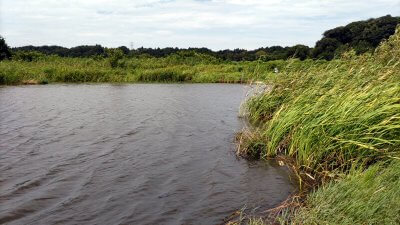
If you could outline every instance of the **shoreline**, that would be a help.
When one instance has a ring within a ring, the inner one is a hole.
[[[400,65],[397,61],[400,57],[400,28],[396,33],[389,40],[382,43],[373,55],[356,56],[350,53],[342,58],[343,63],[331,62],[323,66],[314,65],[305,71],[291,71],[284,77],[277,77],[274,81],[275,86],[272,91],[252,98],[247,103],[249,122],[258,124],[258,128],[239,135],[238,153],[247,157],[264,160],[272,158],[285,162],[297,175],[301,190],[298,196],[284,203],[274,211],[276,215],[275,222],[286,224],[333,224],[337,223],[354,224],[375,224],[382,220],[386,224],[400,222],[400,217],[397,211],[400,200],[399,190],[400,178],[400,85]],[[271,220],[253,219],[254,224],[270,224]]]

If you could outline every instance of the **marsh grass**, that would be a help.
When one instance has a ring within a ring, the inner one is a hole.
[[[243,83],[255,80],[265,79],[271,75],[275,67],[283,68],[290,61],[279,61],[263,62],[259,61],[251,62],[230,62],[218,60],[212,56],[200,54],[184,55],[175,54],[162,58],[140,57],[136,58],[120,57],[116,60],[112,58],[65,58],[54,56],[47,56],[43,55],[33,60],[24,61],[23,59],[17,58],[13,60],[8,60],[0,61],[0,84],[12,85],[17,84],[21,84],[25,80],[34,80],[38,83],[82,83],[89,82],[94,83],[98,82],[105,83],[166,82],[218,83]],[[304,62],[297,60],[293,60],[296,67],[303,67]]]
[[[400,196],[400,160],[394,160],[396,161],[380,162],[370,167],[365,171],[352,171],[341,182],[331,182],[324,186],[309,196],[306,202],[306,207],[300,208],[292,222],[294,224],[390,224],[400,224]]]
[[[323,178],[332,176],[331,172],[339,173],[344,172],[355,166],[367,166],[383,159],[398,156],[400,144],[400,65],[399,61],[400,49],[399,32],[387,42],[383,43],[374,55],[357,56],[349,54],[342,59],[333,61],[327,64],[316,64],[302,70],[285,70],[289,73],[276,75],[273,79],[274,86],[271,91],[257,96],[248,101],[249,118],[254,123],[258,123],[257,135],[245,135],[241,150],[244,154],[258,152],[261,158],[273,157],[281,155],[292,157],[301,168],[306,171],[313,171],[314,175]],[[393,48],[389,51],[382,51],[389,45],[395,45],[399,47]],[[253,145],[261,141],[265,144],[259,149],[260,144]]]
[[[280,211],[281,217],[277,217],[282,223],[307,224],[398,224],[400,211],[399,179],[400,151],[400,28],[396,34],[380,45],[374,53],[357,56],[352,52],[345,53],[342,58],[325,63],[317,62],[308,67],[299,68],[295,70],[287,69],[275,76],[271,76],[268,81],[274,85],[271,91],[254,97],[247,102],[249,120],[258,127],[249,133],[243,132],[239,137],[239,154],[262,159],[277,158],[286,162],[293,170],[298,178],[301,190],[311,194],[298,201],[299,210],[294,210],[289,207]]]

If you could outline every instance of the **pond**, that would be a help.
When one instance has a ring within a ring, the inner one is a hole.
[[[264,209],[274,207],[287,198],[294,190],[286,169],[269,162],[249,162],[235,156],[235,133],[241,130],[242,124],[238,116],[239,105],[245,96],[247,89],[244,85],[216,84],[134,84],[130,85],[57,85],[35,86],[4,86],[0,88],[0,223],[21,224],[218,224],[235,211],[244,207],[260,207]]]

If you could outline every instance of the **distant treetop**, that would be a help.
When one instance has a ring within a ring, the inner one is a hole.
[[[322,39],[317,42],[313,52],[313,58],[321,58],[329,60],[349,49],[354,49],[358,55],[369,51],[371,52],[378,46],[381,41],[388,38],[395,33],[396,26],[400,23],[400,17],[393,17],[389,15],[378,18],[361,21],[353,22],[345,26],[338,27],[324,32]]]

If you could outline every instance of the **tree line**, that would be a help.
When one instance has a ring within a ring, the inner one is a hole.
[[[233,61],[247,61],[262,60],[266,61],[277,60],[284,60],[290,58],[298,58],[302,60],[310,58],[331,60],[336,57],[349,50],[354,49],[357,54],[361,54],[367,52],[373,52],[380,42],[385,39],[394,34],[397,25],[400,24],[400,17],[393,17],[389,15],[378,18],[355,22],[329,30],[323,33],[323,37],[316,44],[313,49],[305,45],[297,45],[289,47],[276,46],[259,48],[254,50],[249,50],[241,49],[214,51],[207,48],[190,48],[186,49],[176,48],[139,48],[130,50],[125,46],[117,47],[125,56],[140,57],[163,57],[180,52],[195,52],[210,55],[222,60]],[[47,55],[57,55],[63,57],[108,57],[107,48],[100,45],[87,45],[68,48],[57,46],[27,46],[12,48],[8,47],[4,39],[0,37],[0,60],[8,58],[19,52],[35,52]],[[21,56],[29,61],[29,53],[28,56]]]

